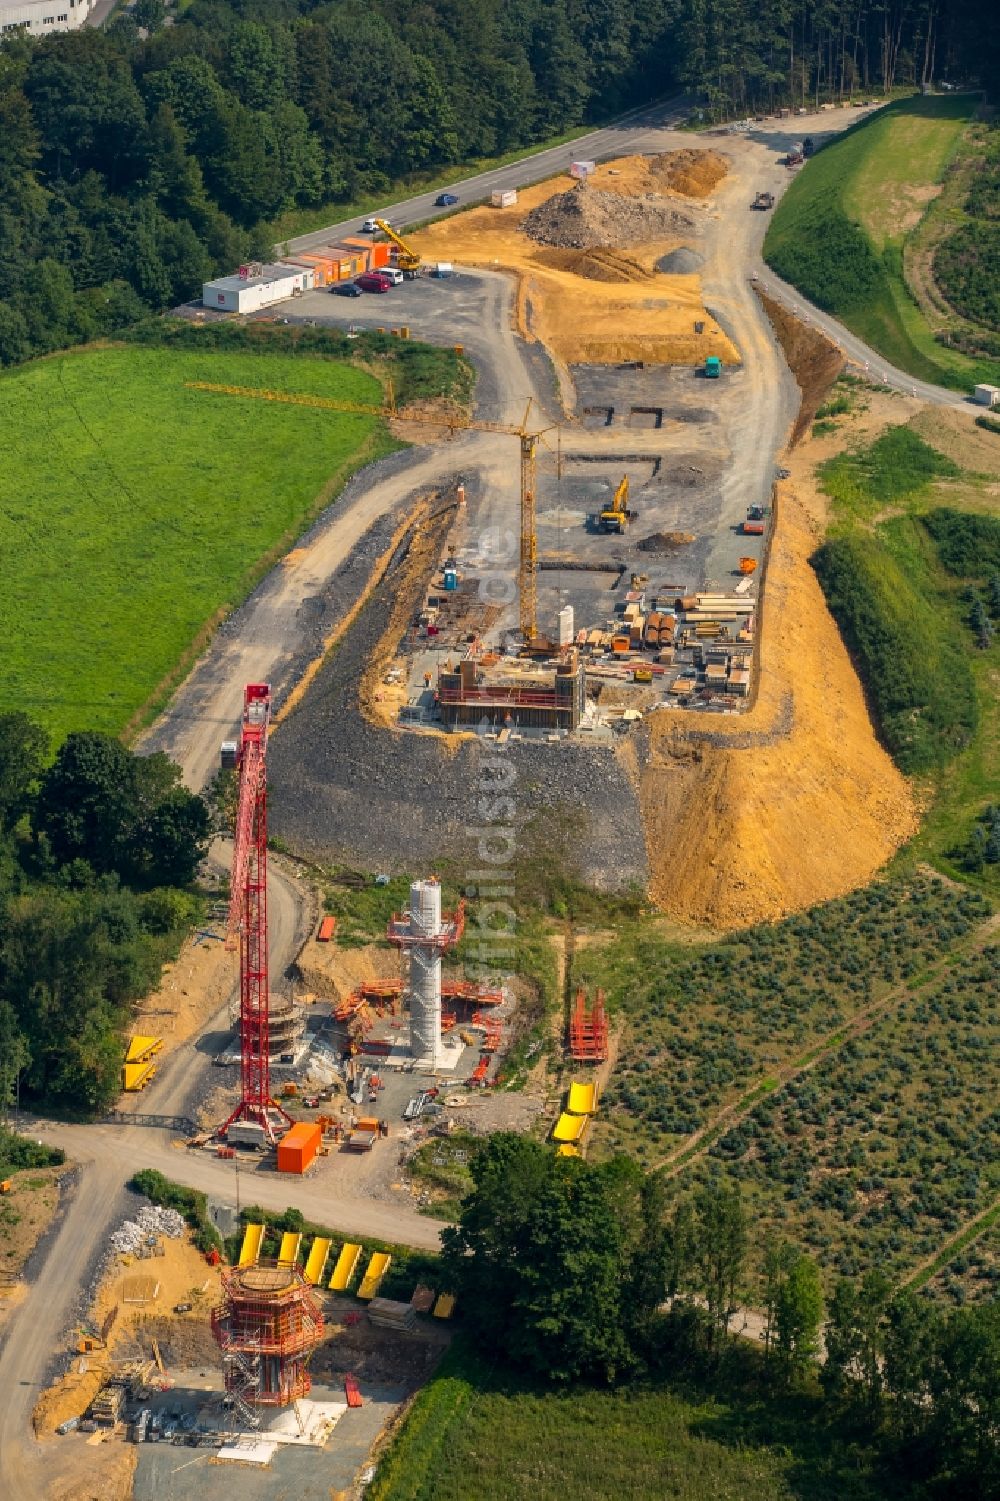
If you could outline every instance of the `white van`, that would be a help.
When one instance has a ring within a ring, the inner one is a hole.
[[[376,267],[377,273],[388,278],[394,286],[402,284],[404,280],[404,274],[398,267],[390,265]]]

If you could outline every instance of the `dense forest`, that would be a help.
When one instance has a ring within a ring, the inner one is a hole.
[[[432,6],[412,1],[196,0],[179,13],[157,0],[139,0],[100,29],[33,39],[14,31],[0,43],[0,363],[10,363],[117,329],[195,293],[204,279],[268,249],[268,223],[287,211],[381,196],[395,180],[530,145],[556,132],[681,88],[712,115],[950,77],[989,84],[996,72],[997,34],[971,0],[644,0],[629,6],[591,0],[525,0]]]
[[[163,961],[172,954],[200,908],[189,887],[209,841],[210,816],[204,801],[181,786],[179,770],[164,755],[137,757],[112,737],[91,731],[69,735],[50,765],[47,735],[22,712],[0,713],[0,1115],[14,1103],[44,1102],[45,1109],[85,1115],[105,1109],[119,1091],[123,1053],[121,1037],[133,1002],[157,985]]]

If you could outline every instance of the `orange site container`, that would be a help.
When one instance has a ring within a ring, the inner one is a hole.
[[[337,921],[334,916],[327,915],[322,918],[317,934],[317,940],[320,942],[328,942],[332,940],[336,931]]]
[[[306,1171],[316,1156],[321,1144],[321,1129],[316,1123],[299,1122],[293,1126],[279,1142],[277,1150],[277,1166],[279,1172],[302,1174]]]

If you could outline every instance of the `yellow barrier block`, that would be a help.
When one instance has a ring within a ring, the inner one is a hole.
[[[329,1238],[317,1237],[313,1243],[303,1273],[304,1280],[310,1285],[318,1286],[322,1280],[329,1257],[332,1242]]]
[[[302,1241],[302,1232],[290,1232],[283,1233],[278,1256],[278,1265],[290,1267],[294,1266],[297,1260]]]
[[[588,1115],[596,1113],[598,1106],[598,1091],[597,1084],[593,1082],[587,1083],[573,1082],[570,1086],[566,1110],[572,1114],[583,1115]]]
[[[259,1258],[261,1245],[264,1237],[264,1224],[248,1224],[245,1233],[240,1253],[238,1265],[242,1267],[255,1265]]]
[[[438,1297],[433,1310],[433,1317],[446,1319],[451,1317],[453,1313],[456,1301],[455,1295],[448,1293],[443,1293]]]
[[[357,1294],[357,1298],[367,1300],[375,1297],[379,1286],[392,1261],[389,1253],[376,1252],[372,1255]]]
[[[587,1124],[587,1118],[583,1116],[575,1116],[563,1111],[553,1129],[552,1138],[557,1142],[565,1142],[574,1143],[579,1142]]]
[[[363,1249],[360,1244],[352,1243],[346,1243],[341,1249],[328,1286],[332,1290],[342,1292],[346,1291],[355,1274]]]

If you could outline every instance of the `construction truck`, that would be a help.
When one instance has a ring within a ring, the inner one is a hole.
[[[624,475],[616,490],[610,506],[599,513],[598,520],[599,529],[605,533],[623,535],[629,522],[638,518],[638,512],[628,509],[629,489],[628,476]]]
[[[375,223],[378,229],[387,236],[396,249],[396,263],[406,279],[412,279],[421,265],[421,256],[411,248],[392,227],[388,221],[383,219],[375,219]]]
[[[758,191],[751,205],[752,210],[761,210],[765,211],[770,210],[774,207],[774,195],[768,191]]]

